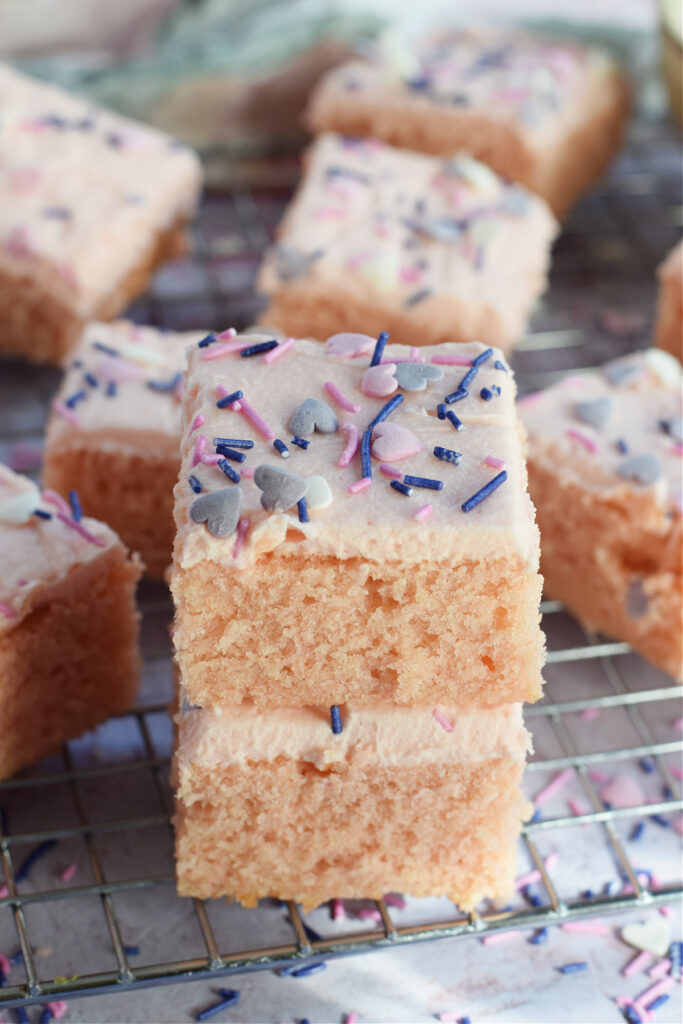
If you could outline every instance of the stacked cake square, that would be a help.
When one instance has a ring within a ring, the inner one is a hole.
[[[175,491],[176,539],[171,583],[176,607],[174,638],[180,683],[175,764],[177,872],[180,893],[203,897],[228,895],[248,905],[265,896],[299,900],[308,908],[334,897],[378,897],[393,888],[418,896],[446,894],[467,909],[484,897],[507,896],[514,876],[517,838],[524,811],[520,782],[528,746],[520,703],[540,696],[543,638],[539,626],[539,541],[527,484],[512,372],[500,352],[477,343],[415,348],[387,344],[386,335],[339,334],[322,346],[307,340],[227,333],[202,339],[191,351],[184,397],[180,476]]]

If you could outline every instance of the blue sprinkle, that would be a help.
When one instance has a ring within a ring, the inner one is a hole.
[[[243,397],[243,393],[240,389],[222,398],[216,402],[216,406],[221,409],[225,408],[233,403]]]
[[[68,498],[72,513],[73,518],[76,522],[80,522],[83,517],[83,513],[80,501],[76,490],[70,490],[68,493]]]
[[[239,993],[235,990],[221,990],[230,993],[219,1002],[211,1005],[198,1013],[195,1019],[201,1022],[209,1019],[215,1016],[223,1010],[237,1003],[239,999]]]
[[[655,770],[655,766],[653,761],[649,758],[644,757],[639,760],[639,766],[643,772],[647,774],[651,774]]]
[[[530,820],[530,823],[534,823],[538,822],[542,820],[542,813],[539,807],[534,812],[534,813]]]
[[[398,491],[406,496],[412,496],[412,488],[400,481],[395,479],[390,480],[390,485],[394,490]]]
[[[300,1020],[300,1024],[310,1024],[310,1020],[307,1018],[301,1018]]]
[[[403,482],[408,487],[412,486],[435,490],[443,490],[443,481],[436,479],[427,478],[419,476],[404,475]]]
[[[241,478],[239,473],[235,470],[225,458],[222,458],[217,464],[224,474],[234,483],[239,483]]]
[[[660,814],[654,814],[650,815],[650,820],[651,820],[662,827],[667,828],[671,827],[671,822]]]
[[[87,393],[85,390],[81,390],[76,392],[65,400],[65,405],[72,409],[81,401],[87,397]]]
[[[478,367],[473,364],[471,368],[467,372],[458,385],[458,390],[466,390],[478,374]]]
[[[4,972],[0,967],[0,988],[4,988],[8,985],[8,981]]]
[[[304,929],[305,933],[310,941],[317,942],[322,941],[322,937],[320,933],[319,933],[308,924],[304,921],[302,921],[302,925]]]
[[[468,1016],[464,1016],[459,1019],[459,1020],[458,1024],[471,1024],[471,1020]]]
[[[288,972],[291,977],[298,978],[306,977],[324,970],[326,969],[326,965],[323,961],[318,961],[290,971]]]
[[[310,441],[301,437],[295,434],[292,439],[291,443],[303,449],[303,450],[307,450],[310,445]]]
[[[493,396],[493,392],[484,386],[480,391],[480,396],[484,401],[488,402],[492,400]]]
[[[216,453],[221,455],[230,460],[242,463],[246,460],[246,456],[243,451],[233,449],[226,445],[218,444],[216,447]]]
[[[370,449],[372,437],[372,429],[368,428],[364,432],[361,439],[360,451],[361,457],[361,470],[362,478],[372,478],[371,450]]]
[[[668,785],[664,785],[662,790],[662,794],[664,799],[669,799],[669,800],[674,798],[674,794],[672,790]]]
[[[440,460],[458,465],[462,459],[462,454],[454,450],[445,448],[441,446],[435,446],[432,453]]]
[[[117,386],[116,382],[111,381],[107,383],[106,392],[106,397],[112,397],[116,396],[117,392]]]
[[[633,1006],[628,1005],[622,1011],[628,1024],[643,1024],[641,1017]]]
[[[209,333],[196,344],[200,348],[205,348],[216,342],[217,339],[215,333]]]
[[[464,429],[464,425],[462,422],[452,410],[449,410],[446,414],[446,419],[448,419],[452,424],[457,431]]]
[[[629,449],[627,443],[622,439],[618,439],[616,442],[616,446],[619,451],[623,454],[627,453]]]
[[[647,1009],[648,1011],[652,1012],[660,1007],[667,1002],[671,997],[667,994],[662,993],[652,1002],[648,1004]]]
[[[404,401],[404,394],[397,394],[387,402],[369,424],[367,429],[371,430],[381,422],[387,419],[396,407]]]
[[[309,520],[307,505],[305,497],[303,497],[297,502],[297,506],[299,521],[306,524]]]
[[[96,377],[90,372],[85,372],[84,377],[85,381],[93,388],[98,387],[98,381]]]
[[[476,506],[507,480],[507,471],[503,470],[473,495],[463,503],[461,507],[463,512],[468,512]]]
[[[387,331],[382,331],[378,336],[372,356],[370,364],[370,367],[374,367],[380,363],[389,335]]]
[[[585,960],[581,962],[571,962],[557,968],[560,973],[569,974],[582,972],[588,970],[588,964]]]
[[[124,946],[125,956],[138,956],[140,953],[140,948],[136,945],[128,945]]]
[[[13,954],[9,959],[12,965],[16,965],[24,961],[23,951],[19,950]]]
[[[671,967],[670,972],[671,976],[677,979],[681,979],[683,954],[683,942],[679,941],[671,942],[668,952],[668,958],[671,962]]]
[[[227,1000],[228,999],[234,1000],[234,1004],[238,1001],[241,993],[237,990],[223,988],[219,988],[218,992],[220,996]]]
[[[441,403],[437,405],[437,415],[440,420],[445,420],[447,412],[445,403]]]
[[[35,509],[33,514],[38,517],[45,520],[49,520],[53,517],[51,513],[40,509]]]
[[[545,926],[539,929],[530,937],[529,942],[532,944],[536,945],[544,943],[549,939],[548,930]]]
[[[273,339],[269,341],[252,345],[240,350],[240,356],[245,357],[249,357],[267,352],[279,346],[278,340]]]
[[[453,392],[445,396],[444,402],[448,404],[452,404],[465,398],[468,397],[469,393],[466,389],[459,388]]]
[[[609,810],[613,809],[613,807],[612,803],[608,801],[602,800],[603,807],[604,809],[609,811]]]
[[[26,1011],[23,1007],[15,1007],[14,1011],[16,1015],[16,1020],[21,1024],[30,1024],[28,1015]]]
[[[493,348],[489,348],[472,360],[471,365],[473,367],[479,367],[484,363],[492,356],[493,352]]]
[[[15,881],[20,882],[24,881],[35,863],[57,845],[57,839],[50,839],[44,841],[34,848],[25,858],[15,874]]]
[[[338,705],[332,705],[330,709],[331,727],[333,734],[337,734],[341,733],[343,728],[342,723],[340,709]]]
[[[120,353],[114,348],[103,343],[98,341],[95,341],[92,343],[94,348],[108,355],[116,357],[120,357]]]
[[[273,446],[280,454],[284,458],[288,458],[290,455],[289,449],[288,449],[286,444],[280,439],[275,439],[273,442]]]
[[[507,373],[507,370],[504,364],[500,360],[496,360],[493,365],[497,369],[506,373]]]
[[[532,892],[529,886],[525,886],[521,891],[524,898],[530,905],[537,908],[538,907],[543,906],[543,901],[536,893]]]
[[[201,493],[203,489],[201,484],[195,475],[191,475],[188,479],[189,485],[194,493]]]
[[[594,894],[592,890],[590,889],[585,889],[581,894],[582,898],[586,900],[589,900],[594,898]]]
[[[49,1007],[45,1007],[42,1011],[39,1018],[39,1024],[48,1024],[53,1018],[53,1014]]]
[[[148,389],[158,392],[173,392],[183,378],[183,372],[179,372],[167,381],[161,381],[149,380],[146,382]]]
[[[233,448],[252,449],[254,446],[254,441],[250,440],[219,437],[214,437],[212,442],[214,446],[218,446],[220,444]]]
[[[492,385],[491,386],[491,390],[495,395],[500,396],[502,392],[500,386],[494,384]]]

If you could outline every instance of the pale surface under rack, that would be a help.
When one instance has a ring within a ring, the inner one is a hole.
[[[626,646],[589,636],[554,602],[543,606],[549,650],[546,699],[526,712],[537,750],[525,780],[530,797],[567,765],[577,769],[573,779],[543,809],[543,819],[528,825],[520,843],[519,872],[540,871],[531,906],[520,892],[509,908],[482,907],[479,914],[464,915],[446,900],[408,900],[404,910],[381,903],[347,908],[353,916],[334,923],[325,907],[303,919],[296,907],[268,901],[250,912],[222,901],[198,902],[175,897],[167,772],[172,729],[165,709],[172,691],[168,631],[172,607],[164,586],[142,586],[145,679],[138,708],[67,747],[59,757],[0,785],[2,816],[0,882],[8,891],[0,900],[0,951],[17,954],[6,986],[0,990],[0,1007],[221,975],[435,939],[535,927],[600,913],[663,903],[681,895],[678,834],[668,826],[680,809],[680,782],[670,769],[680,763],[681,735],[672,723],[680,717],[681,689],[629,652]],[[568,369],[581,370],[648,342],[654,302],[656,265],[680,235],[682,220],[679,140],[667,125],[636,124],[627,148],[604,182],[573,211],[556,249],[551,286],[514,361],[524,391],[542,386]],[[194,233],[191,258],[161,271],[151,292],[132,309],[134,318],[172,328],[245,326],[259,309],[252,290],[254,271],[289,196],[294,165],[286,162],[269,170],[270,184],[208,195]],[[40,443],[56,372],[0,363],[0,458],[8,460],[16,443]],[[625,810],[603,807],[598,774],[619,770],[639,779],[648,803]],[[56,840],[21,882],[15,876],[25,857],[42,842]],[[647,822],[638,846],[630,837],[636,822]],[[72,865],[77,869],[68,882],[60,874]]]

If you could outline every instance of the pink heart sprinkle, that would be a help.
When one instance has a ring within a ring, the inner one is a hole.
[[[326,354],[348,359],[368,355],[374,350],[376,339],[370,336],[358,333],[342,332],[329,337],[326,342]]]
[[[398,387],[395,377],[396,363],[381,364],[371,367],[365,372],[361,385],[361,391],[366,395],[372,397],[385,397],[393,393]]]
[[[374,429],[374,436],[372,446],[372,455],[383,462],[390,462],[410,457],[420,452],[423,447],[422,443],[412,432],[401,426],[388,422],[381,422]]]

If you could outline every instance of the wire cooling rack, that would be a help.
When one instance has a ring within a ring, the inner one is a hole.
[[[167,773],[172,736],[166,709],[172,688],[168,631],[172,609],[166,588],[146,582],[142,585],[144,680],[138,707],[65,747],[61,755],[0,785],[0,948],[12,961],[0,1005],[13,1006],[290,965],[443,937],[485,936],[507,929],[531,929],[601,913],[658,905],[682,894],[672,815],[681,808],[678,768],[683,743],[672,722],[680,716],[682,688],[641,661],[625,645],[589,635],[554,601],[542,606],[549,651],[544,700],[526,711],[537,751],[525,777],[530,796],[565,769],[566,787],[541,808],[543,817],[527,825],[520,841],[519,896],[507,907],[488,905],[471,914],[460,913],[448,900],[385,900],[348,905],[344,921],[333,920],[324,907],[305,918],[295,904],[267,900],[251,911],[223,901],[187,900],[175,896]],[[568,370],[579,371],[649,342],[654,304],[656,265],[679,237],[682,223],[680,143],[666,124],[636,123],[627,147],[604,182],[574,209],[556,248],[551,287],[514,359],[522,390],[541,387]],[[259,310],[252,283],[260,255],[273,233],[297,175],[294,159],[262,165],[258,187],[240,183],[208,195],[194,228],[191,257],[161,270],[151,291],[130,310],[134,318],[174,329],[248,324]],[[10,459],[41,439],[48,405],[57,380],[55,372],[7,362],[0,367],[0,456]],[[613,772],[630,773],[644,794],[629,808],[606,806],[600,795],[602,782]],[[648,861],[647,871],[634,862],[634,849]]]

